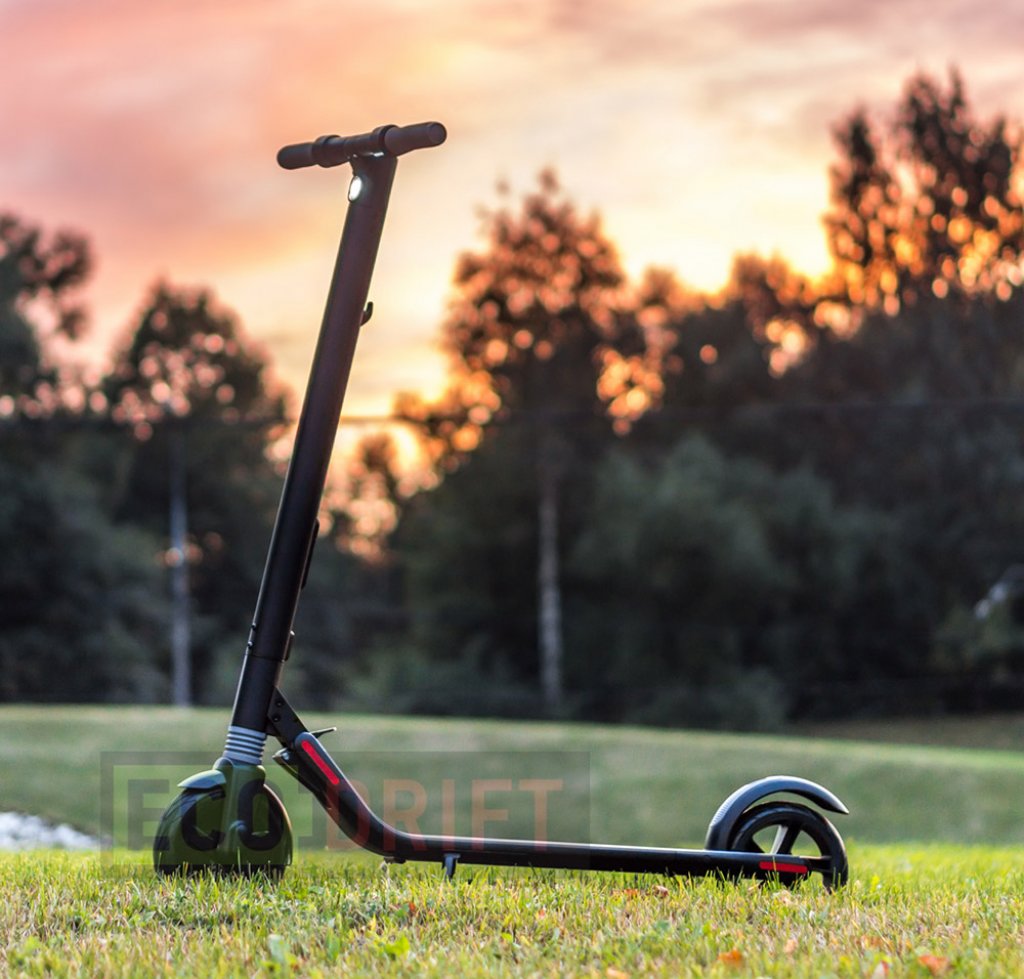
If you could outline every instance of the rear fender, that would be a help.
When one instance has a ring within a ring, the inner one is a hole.
[[[754,803],[769,796],[781,793],[795,794],[811,801],[821,808],[833,813],[848,814],[849,810],[834,794],[816,783],[794,776],[771,776],[754,781],[739,788],[726,799],[710,821],[705,841],[705,850],[729,850],[729,841],[734,827],[741,814]]]

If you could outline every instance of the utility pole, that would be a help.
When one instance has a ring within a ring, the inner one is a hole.
[[[563,648],[559,550],[558,503],[558,487],[561,466],[558,457],[558,441],[550,433],[545,424],[540,434],[538,469],[538,558],[538,628],[540,652],[541,682],[544,705],[549,714],[555,714],[561,709],[563,698]]]
[[[191,667],[188,572],[187,553],[187,450],[184,424],[179,419],[171,422],[169,430],[169,532],[170,540],[169,559],[172,605],[171,637],[172,679],[172,700],[175,706],[186,707],[191,705]]]

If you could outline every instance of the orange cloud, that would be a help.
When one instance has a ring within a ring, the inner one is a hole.
[[[290,384],[301,386],[342,217],[343,173],[282,173],[273,164],[277,146],[325,132],[439,117],[451,131],[447,146],[402,162],[373,292],[378,311],[361,344],[348,410],[387,411],[394,387],[437,384],[443,365],[431,348],[456,252],[474,245],[474,207],[490,201],[498,177],[525,188],[544,165],[555,165],[572,195],[585,207],[599,207],[631,270],[649,263],[674,266],[684,279],[709,288],[722,282],[736,250],[780,251],[811,273],[826,261],[818,218],[826,203],[830,124],[857,103],[890,104],[911,71],[960,64],[972,96],[986,111],[1024,112],[1024,63],[1019,58],[1024,12],[1010,0],[986,4],[955,0],[836,4],[830,0],[641,0],[436,0],[383,0],[368,5],[312,0],[207,0],[203,3],[45,0],[2,0],[5,84],[0,90],[0,206],[49,227],[71,225],[92,236],[100,265],[90,294],[99,348],[122,329],[154,278],[211,285],[256,336],[266,339]]]

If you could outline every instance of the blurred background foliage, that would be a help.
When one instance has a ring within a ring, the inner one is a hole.
[[[690,291],[672,269],[651,269],[631,282],[597,214],[582,215],[551,172],[518,202],[504,194],[483,217],[481,247],[459,256],[441,340],[451,360],[448,389],[433,403],[411,392],[397,395],[394,412],[334,474],[286,680],[291,699],[313,707],[452,714],[560,717],[672,725],[770,729],[798,719],[983,710],[1020,705],[1024,660],[1024,215],[1019,126],[977,115],[955,70],[944,80],[914,75],[884,121],[857,109],[836,125],[831,201],[823,222],[834,262],[828,276],[811,283],[780,256],[737,255],[728,284],[715,296]],[[76,370],[64,353],[85,328],[77,296],[93,262],[85,237],[45,232],[9,213],[0,226],[0,700],[160,702],[171,697],[171,568],[187,568],[192,700],[229,701],[259,583],[291,433],[290,398],[273,383],[267,356],[207,289],[156,283],[102,377]],[[189,522],[182,547],[168,538],[175,491],[184,494]],[[392,436],[398,428],[415,434],[415,459]]]

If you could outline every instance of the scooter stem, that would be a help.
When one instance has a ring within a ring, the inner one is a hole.
[[[349,204],[323,320],[261,584],[233,709],[225,756],[253,764],[261,763],[269,706],[290,648],[294,618],[318,529],[317,517],[360,328],[366,317],[366,302],[397,162],[391,155],[358,156],[351,160],[354,174],[349,193]]]

